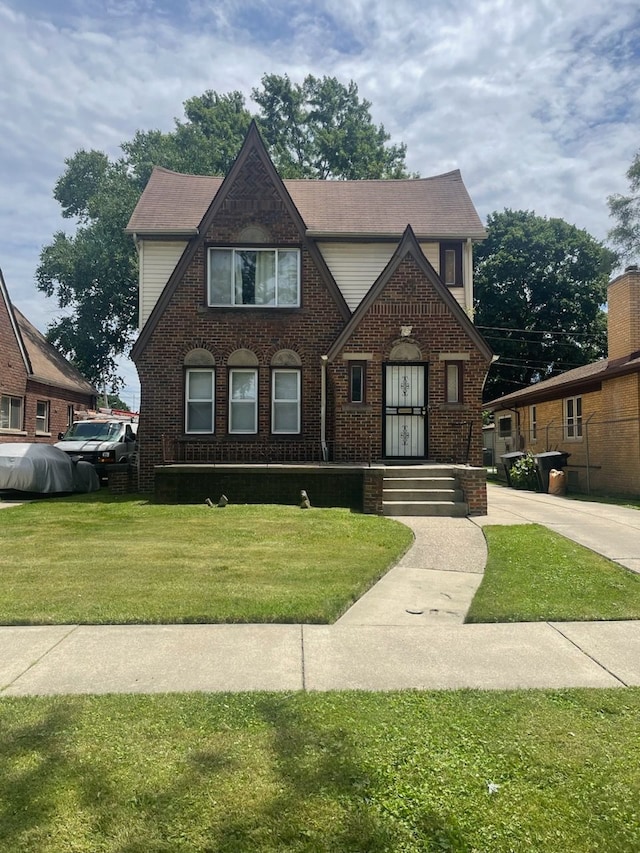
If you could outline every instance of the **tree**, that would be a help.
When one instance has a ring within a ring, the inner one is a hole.
[[[607,298],[607,284],[618,257],[587,233],[561,219],[536,216],[532,211],[507,210],[489,215],[487,223],[488,237],[475,251],[475,322],[499,358],[490,371],[485,390],[485,400],[490,400],[556,374],[596,360],[606,354],[606,314],[603,308]]]
[[[99,388],[109,385],[116,392],[121,383],[117,373],[117,358],[129,348],[137,325],[137,259],[132,239],[123,230],[155,165],[193,174],[226,174],[237,155],[252,118],[256,118],[275,164],[283,176],[343,179],[405,177],[405,145],[388,145],[389,133],[372,123],[369,101],[359,99],[356,83],[345,86],[334,78],[308,76],[301,85],[292,83],[287,76],[263,75],[261,88],[251,91],[259,110],[253,117],[239,91],[222,94],[209,90],[184,102],[185,121],[176,119],[173,131],[139,131],[121,146],[122,156],[112,161],[103,152],[82,150],[65,160],[66,169],[54,188],[54,196],[61,206],[63,218],[75,219],[75,233],[56,232],[51,244],[43,248],[36,274],[37,287],[48,296],[55,297],[64,314],[48,328],[47,337]]]
[[[640,258],[640,150],[635,156],[626,174],[629,181],[630,195],[612,194],[608,199],[610,214],[617,223],[610,231],[608,237],[620,251],[621,258],[629,260]]]

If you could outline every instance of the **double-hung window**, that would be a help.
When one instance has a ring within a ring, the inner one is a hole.
[[[49,414],[50,410],[48,401],[37,401],[36,406],[36,416],[35,431],[39,434],[48,434],[50,431],[50,425]]]
[[[298,434],[300,430],[300,371],[296,369],[274,369],[272,373],[272,434]]]
[[[297,307],[300,303],[300,252],[296,249],[274,249],[256,248],[246,249],[210,248],[208,256],[208,305],[226,307],[250,306],[265,307]]]
[[[257,425],[258,375],[257,370],[252,368],[232,368],[229,373],[229,432],[235,434],[257,434]]]
[[[23,398],[6,395],[0,396],[0,429],[18,431],[22,430],[23,416]]]
[[[564,402],[565,428],[565,438],[569,440],[581,440],[583,435],[582,426],[582,398],[579,396],[576,397],[566,398]]]
[[[214,370],[209,368],[191,368],[186,370],[185,433],[214,433],[214,428],[215,376]]]

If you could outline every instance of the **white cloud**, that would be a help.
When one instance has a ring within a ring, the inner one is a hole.
[[[625,172],[639,144],[640,100],[638,85],[640,11],[635,0],[603,4],[598,0],[459,0],[435,0],[428,5],[419,0],[256,0],[241,4],[231,0],[194,0],[180,4],[167,0],[0,0],[0,49],[2,57],[0,179],[3,190],[0,212],[0,261],[13,301],[42,329],[56,312],[55,303],[36,291],[33,281],[39,252],[56,230],[68,228],[50,194],[65,162],[79,148],[97,148],[117,157],[119,144],[139,129],[170,129],[186,98],[211,88],[223,93],[238,88],[248,97],[264,73],[287,73],[296,81],[310,73],[357,81],[361,96],[371,100],[374,120],[385,125],[395,142],[406,141],[408,167],[427,176],[459,166],[481,215],[506,207],[532,209],[543,215],[563,217],[604,240],[609,226],[606,196],[626,189]]]

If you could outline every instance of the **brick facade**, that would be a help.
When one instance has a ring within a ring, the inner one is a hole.
[[[490,356],[464,313],[443,286],[414,239],[415,254],[400,259],[337,352],[336,345],[348,331],[352,317],[320,255],[264,151],[252,148],[243,151],[201,224],[201,233],[189,244],[132,353],[141,382],[139,470],[141,491],[175,495],[178,487],[167,472],[156,467],[167,461],[197,459],[222,462],[224,452],[239,454],[246,447],[245,463],[257,460],[261,452],[279,462],[278,454],[295,453],[295,446],[314,441],[319,453],[322,436],[331,461],[347,464],[368,463],[383,456],[383,370],[401,336],[401,326],[411,325],[411,335],[401,338],[415,347],[428,370],[428,446],[424,457],[431,461],[481,463],[481,394]],[[207,307],[207,260],[209,247],[242,246],[246,228],[263,235],[263,246],[299,248],[301,260],[301,302],[298,308],[236,307]],[[274,356],[282,350],[293,351],[299,361],[301,376],[301,434],[280,436],[271,434],[271,375]],[[185,435],[185,362],[193,350],[205,350],[215,371],[215,430],[212,435]],[[256,436],[228,433],[229,360],[242,350],[249,353],[247,365],[258,367],[258,428]],[[362,405],[349,404],[349,354],[361,351],[371,354],[366,363],[366,399]],[[442,353],[455,353],[461,358],[464,391],[460,404],[445,404],[445,364]],[[358,476],[366,511],[381,511],[382,477],[365,468]],[[206,474],[204,470],[188,473],[192,484],[198,491],[224,489],[220,471]]]
[[[0,429],[0,442],[5,443],[34,442],[39,443],[54,443],[58,441],[58,434],[67,430],[70,407],[74,407],[76,411],[91,408],[95,405],[95,397],[82,388],[73,389],[68,377],[76,372],[66,363],[67,385],[58,384],[53,377],[49,382],[34,376],[29,361],[29,345],[33,344],[40,368],[45,363],[47,354],[51,354],[52,373],[54,377],[62,360],[60,356],[29,323],[24,327],[30,337],[25,344],[22,338],[20,323],[25,323],[24,319],[19,320],[9,301],[8,294],[0,273],[0,396],[19,397],[22,407],[22,421],[20,429]],[[36,428],[37,402],[47,403],[49,419],[48,429],[40,430]],[[79,384],[88,385],[78,374]]]

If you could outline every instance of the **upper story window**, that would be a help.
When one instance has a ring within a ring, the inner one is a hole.
[[[16,431],[22,430],[23,412],[23,398],[6,395],[2,395],[0,399],[0,429]]]
[[[215,306],[297,307],[300,303],[300,251],[295,249],[226,249],[210,248],[208,268],[208,305]]]
[[[463,287],[462,260],[462,242],[444,242],[440,244],[440,275],[443,281],[446,285],[451,287],[456,286]]]

